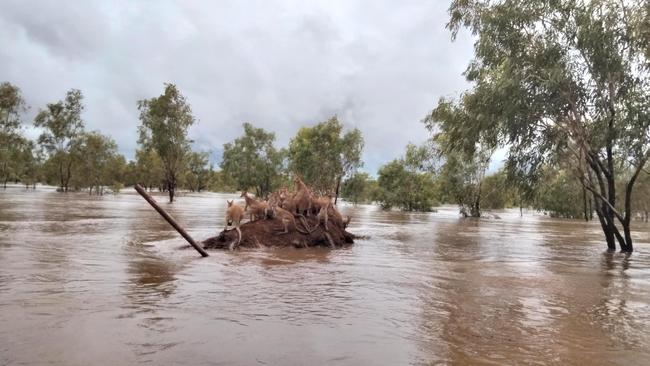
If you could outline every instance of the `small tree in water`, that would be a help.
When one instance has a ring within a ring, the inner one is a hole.
[[[174,84],[165,84],[165,91],[159,97],[138,101],[138,108],[140,112],[139,141],[145,150],[154,149],[162,161],[165,187],[169,193],[170,203],[173,202],[179,174],[184,171],[185,164],[185,158],[190,150],[190,141],[187,137],[187,130],[195,121],[190,107],[185,98],[178,90]]]
[[[74,149],[84,131],[84,123],[81,116],[84,107],[82,103],[83,96],[80,90],[74,89],[67,92],[65,100],[48,104],[45,109],[40,110],[34,121],[34,125],[43,129],[44,131],[40,136],[38,140],[39,144],[46,150],[52,163],[56,168],[56,175],[58,179],[61,191],[67,192],[69,188],[69,184],[72,178],[73,166],[75,162]]]
[[[6,189],[6,183],[13,175],[15,176],[16,155],[20,153],[20,147],[23,146],[24,139],[21,135],[20,127],[21,123],[20,114],[26,109],[24,100],[22,96],[19,88],[7,82],[0,83],[0,181]]]
[[[593,196],[596,211],[609,249],[614,251],[617,241],[622,251],[633,251],[630,222],[633,211],[631,201],[635,181],[650,155],[650,32],[650,10],[645,2],[585,1],[564,0],[549,2],[531,1],[455,1],[450,6],[451,21],[448,25],[454,35],[464,26],[477,36],[474,58],[464,75],[474,86],[457,101],[442,100],[428,119],[431,127],[438,122],[452,139],[474,144],[481,139],[507,144],[509,148],[508,165],[519,171],[521,176],[534,175],[537,169],[556,154],[570,152],[581,182]],[[623,205],[617,205],[617,180],[625,176]]]

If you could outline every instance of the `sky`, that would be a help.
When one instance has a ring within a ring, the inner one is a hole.
[[[468,87],[462,75],[472,56],[472,38],[462,32],[453,43],[447,28],[449,0],[413,1],[267,1],[51,1],[3,0],[0,16],[0,81],[8,81],[20,87],[30,108],[23,118],[30,125],[35,114],[48,103],[60,100],[70,88],[80,89],[85,97],[84,119],[88,130],[97,130],[112,137],[128,160],[133,158],[137,144],[138,111],[136,101],[160,95],[167,82],[176,84],[191,105],[197,121],[188,133],[196,150],[212,151],[211,160],[218,165],[224,144],[242,135],[244,121],[276,133],[278,146],[286,146],[300,127],[313,125],[336,115],[346,128],[360,128],[365,140],[363,170],[374,175],[380,166],[402,155],[408,143],[422,143],[430,136],[421,121],[435,106],[439,98],[456,96]],[[26,125],[26,134],[34,139],[40,132]]]

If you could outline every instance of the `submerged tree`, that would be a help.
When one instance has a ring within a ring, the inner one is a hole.
[[[360,202],[369,202],[371,201],[377,187],[377,182],[370,177],[366,172],[357,172],[342,183],[341,194],[347,201],[351,202],[355,205]]]
[[[150,192],[154,188],[161,188],[164,181],[164,174],[162,161],[154,149],[140,149],[136,151],[136,160],[134,170],[134,181],[144,187],[149,188]]]
[[[361,155],[364,143],[360,130],[356,129],[343,133],[343,126],[335,116],[326,121],[319,123],[312,127],[302,127],[290,142],[289,147],[289,167],[291,171],[302,176],[303,181],[318,190],[334,192],[335,202],[338,197],[342,180],[355,172],[357,168],[362,167]]]
[[[435,192],[434,177],[431,167],[430,151],[427,147],[408,144],[405,156],[390,162],[379,169],[377,183],[378,187],[376,198],[384,209],[396,207],[406,211],[430,211],[435,202]]]
[[[208,152],[192,152],[188,155],[187,170],[185,174],[185,179],[184,179],[186,187],[192,192],[200,192],[207,187],[211,174],[212,168],[209,164],[208,158],[209,154]]]
[[[481,217],[481,203],[483,191],[482,189],[483,179],[486,173],[493,149],[479,149],[469,153],[465,153],[451,149],[446,149],[436,149],[437,154],[443,162],[436,180],[439,190],[439,194],[443,202],[453,202],[459,205],[460,211],[464,216]]]
[[[23,144],[23,139],[20,133],[20,127],[21,123],[20,114],[26,109],[24,100],[19,88],[7,82],[0,83],[0,180],[6,189],[6,182],[16,174],[16,155],[20,153],[20,149]]]
[[[46,108],[39,111],[34,121],[34,125],[43,129],[44,131],[40,136],[38,142],[48,153],[50,161],[56,168],[56,174],[61,191],[67,192],[69,188],[69,184],[72,177],[74,160],[73,150],[83,132],[84,123],[80,115],[84,109],[82,102],[83,96],[80,90],[74,89],[67,92],[64,100],[53,103],[47,104]]]
[[[647,30],[650,10],[644,2],[584,1],[466,1],[454,0],[450,8],[451,19],[448,25],[454,36],[464,26],[477,36],[474,59],[464,74],[473,87],[457,101],[441,100],[428,121],[444,126],[445,131],[466,145],[476,143],[481,139],[509,146],[508,164],[522,176],[532,175],[559,151],[571,151],[580,172],[580,181],[593,196],[595,209],[610,250],[615,249],[617,241],[622,251],[631,252],[633,248],[630,226],[634,185],[650,154],[650,34]],[[616,184],[622,172],[632,172],[625,179],[622,205],[617,204]]]
[[[94,192],[99,195],[103,194],[104,187],[114,184],[116,172],[115,167],[121,165],[119,160],[120,156],[117,151],[117,145],[113,139],[97,132],[89,132],[81,135],[75,148],[75,153],[78,160],[78,166],[84,173],[78,177],[78,185],[83,188],[87,187],[90,195]]]
[[[164,93],[158,97],[138,101],[138,108],[140,112],[139,142],[146,150],[155,149],[162,162],[164,174],[165,187],[169,194],[170,204],[174,199],[175,191],[178,183],[179,175],[184,169],[186,165],[185,159],[190,149],[190,141],[187,136],[187,130],[195,121],[190,106],[174,84],[165,84]]]
[[[249,123],[243,123],[244,135],[229,143],[224,144],[224,149],[221,167],[224,174],[231,177],[239,189],[248,189],[253,188],[258,197],[264,197],[279,185],[279,181],[283,166],[284,152],[274,147],[275,134],[256,127]]]

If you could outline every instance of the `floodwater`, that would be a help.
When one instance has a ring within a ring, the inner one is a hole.
[[[211,251],[208,258],[200,258],[140,197],[127,188],[122,194],[93,197],[83,194],[61,194],[40,186],[35,192],[15,187],[0,192],[0,365],[123,365],[136,363],[210,365],[309,365],[498,364],[633,365],[650,363],[650,226],[636,223],[637,252],[631,255],[605,253],[597,224],[554,219],[528,212],[521,219],[516,211],[499,213],[502,219],[460,220],[451,206],[436,213],[383,212],[374,206],[342,207],[343,212],[354,216],[349,230],[368,237],[345,249],[264,249],[236,252]],[[209,193],[183,195],[172,205],[162,204],[199,240],[222,230],[225,200],[236,196]]]

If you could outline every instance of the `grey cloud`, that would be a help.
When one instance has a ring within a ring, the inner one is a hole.
[[[420,121],[442,95],[454,95],[466,87],[461,74],[471,55],[471,39],[464,34],[453,44],[444,25],[447,21],[447,1],[321,1],[169,2],[14,1],[4,3],[0,19],[0,78],[20,85],[31,107],[29,119],[45,103],[62,98],[66,90],[73,87],[81,89],[86,96],[85,118],[89,129],[97,129],[114,137],[127,157],[132,157],[137,146],[137,100],[159,95],[165,82],[176,83],[191,103],[198,122],[189,132],[197,148],[213,151],[213,159],[219,156],[222,145],[238,136],[245,121],[275,132],[280,144],[286,144],[300,126],[313,124],[336,114],[347,126],[361,129],[366,140],[364,156],[367,171],[374,173],[379,166],[401,154],[407,143],[425,141],[427,133]]]

